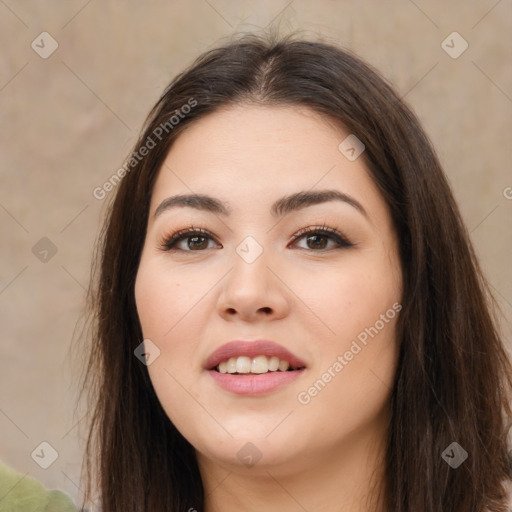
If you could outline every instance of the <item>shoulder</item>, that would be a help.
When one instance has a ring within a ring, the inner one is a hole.
[[[27,475],[23,475],[0,463],[0,509],[4,512],[73,512],[77,510],[72,501],[64,492],[56,490],[47,490],[41,483]]]

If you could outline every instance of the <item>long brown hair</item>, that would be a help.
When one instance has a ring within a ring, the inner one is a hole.
[[[204,491],[193,448],[167,417],[155,394],[145,366],[133,354],[143,338],[134,300],[134,283],[145,238],[150,200],[155,179],[174,140],[189,124],[229,104],[305,105],[356,135],[366,145],[362,157],[388,205],[398,234],[403,278],[403,308],[398,323],[399,361],[391,399],[392,415],[386,457],[386,507],[396,512],[504,512],[506,495],[502,484],[512,478],[506,437],[511,420],[512,367],[498,330],[497,306],[480,269],[466,229],[437,156],[414,114],[389,84],[378,73],[353,54],[330,43],[286,37],[245,34],[201,55],[191,66],[172,81],[150,113],[132,153],[124,167],[99,240],[88,299],[93,343],[83,385],[91,390],[94,405],[87,446],[87,475],[95,475],[104,512],[204,510]],[[466,460],[455,470],[443,458],[443,452],[455,441],[469,454]],[[148,151],[140,151],[151,139],[156,144]]]

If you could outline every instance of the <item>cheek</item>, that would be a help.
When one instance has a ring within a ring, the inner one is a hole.
[[[323,372],[329,369],[337,376],[331,379],[333,383],[314,406],[319,407],[321,403],[340,404],[347,410],[353,410],[365,402],[368,407],[367,414],[373,414],[385,403],[395,375],[398,352],[398,345],[396,337],[396,325],[401,309],[401,283],[402,275],[397,258],[392,254],[388,257],[383,249],[351,263],[349,271],[341,273],[337,285],[329,296],[330,304],[329,309],[331,325],[336,334],[332,336],[333,341],[325,352],[324,367]]]
[[[352,274],[343,279],[343,285],[330,295],[331,300],[326,321],[335,333],[330,338],[330,342],[319,338],[315,353],[321,356],[297,397],[304,422],[316,417],[322,419],[322,430],[326,438],[337,438],[342,430],[343,435],[351,435],[385,413],[396,372],[398,356],[398,345],[396,337],[396,325],[401,308],[399,291],[394,280],[375,282],[376,274]]]
[[[135,285],[135,297],[137,309],[144,337],[166,342],[173,337],[176,330],[193,309],[196,314],[197,306],[207,289],[207,283],[196,275],[186,275],[175,268],[171,268],[163,261],[157,260],[143,259],[139,268]]]
[[[162,355],[168,357],[169,361],[179,355],[181,363],[186,362],[187,354],[192,354],[197,348],[214,309],[211,292],[219,281],[219,271],[206,265],[202,267],[182,266],[170,263],[166,255],[148,255],[141,260],[135,284],[135,302],[144,337],[152,340],[159,346]]]
[[[301,280],[299,295],[322,324],[322,332],[327,335],[318,336],[318,340],[321,344],[317,353],[325,353],[332,357],[333,352],[343,351],[348,349],[352,340],[362,333],[361,338],[364,338],[365,329],[371,329],[376,323],[379,331],[390,331],[396,314],[392,304],[401,301],[401,276],[398,265],[379,254],[361,256],[356,253],[337,267],[333,267],[332,271],[315,274],[305,272]]]
[[[205,323],[205,301],[200,301],[205,291],[199,279],[190,279],[174,269],[170,269],[157,260],[141,261],[135,286],[135,296],[138,313],[144,339],[150,339],[160,350],[159,357],[147,368],[156,391],[161,399],[168,400],[178,392],[180,383],[186,385],[190,375],[191,365],[193,361],[197,364],[196,352]]]
[[[206,284],[191,276],[185,276],[175,269],[171,270],[163,263],[153,260],[146,261],[142,259],[135,285],[135,300],[144,338],[152,341],[160,351],[159,355],[147,368],[153,387],[162,406],[173,423],[181,430],[188,431],[201,411],[197,401],[198,397],[192,386],[191,360],[193,361],[204,325],[200,319],[204,313],[203,304],[200,300],[204,293]]]

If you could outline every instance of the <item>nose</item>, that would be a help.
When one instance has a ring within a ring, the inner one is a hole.
[[[231,270],[222,282],[223,287],[218,299],[218,311],[223,318],[230,321],[237,319],[248,322],[253,322],[263,320],[276,320],[287,315],[290,307],[289,296],[290,292],[279,273],[278,266],[270,262],[265,250],[256,260],[249,263],[235,253]]]

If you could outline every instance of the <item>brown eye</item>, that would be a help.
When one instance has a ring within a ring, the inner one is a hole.
[[[186,252],[196,252],[208,249],[208,240],[214,241],[214,238],[206,231],[202,229],[186,229],[178,232],[163,241],[161,248],[166,251],[180,250]],[[184,247],[179,247],[182,241],[187,241]]]
[[[307,243],[311,241],[311,244],[308,244],[308,248],[315,249],[325,249],[327,244],[328,244],[328,238],[326,235],[318,234],[309,234],[311,235],[307,235],[306,239]]]
[[[301,248],[318,252],[332,249],[353,247],[355,244],[350,242],[345,236],[335,229],[323,226],[305,228],[297,233],[293,238],[294,243],[301,239],[306,239],[306,247]],[[178,232],[164,239],[161,244],[161,249],[165,251],[199,252],[216,246],[208,246],[209,241],[216,243],[214,238],[207,230],[190,228]],[[181,243],[186,241],[185,246]],[[331,241],[331,247],[328,246]]]
[[[335,229],[326,227],[312,227],[302,230],[294,236],[294,242],[305,237],[306,243],[305,249],[316,251],[321,250],[330,250],[326,248],[330,240],[334,244],[334,248],[331,245],[330,249],[335,248],[347,248],[352,247],[356,244],[351,243],[348,239]]]
[[[205,240],[207,240],[207,237],[201,236],[196,236],[192,237],[188,237],[187,239],[189,242],[187,245],[189,249],[203,249],[207,248],[208,243],[205,244]]]

